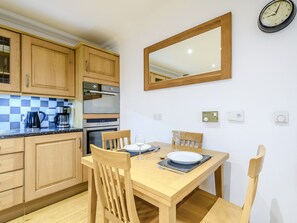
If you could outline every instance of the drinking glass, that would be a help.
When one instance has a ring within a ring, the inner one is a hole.
[[[135,139],[135,143],[139,148],[139,153],[138,158],[139,160],[142,159],[141,154],[141,149],[144,144],[145,144],[145,140],[144,136],[140,135],[136,135]]]
[[[180,143],[180,132],[179,131],[175,131],[174,133],[173,131],[173,135],[172,138],[174,142],[174,149],[173,147],[174,151],[176,151],[178,150],[178,147]]]

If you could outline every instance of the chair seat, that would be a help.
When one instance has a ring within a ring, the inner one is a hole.
[[[240,207],[225,200],[217,197],[213,195],[202,190],[197,190],[177,208],[177,223],[189,223],[193,222],[210,223],[239,223],[242,211]]]
[[[239,223],[240,221],[241,216],[242,212],[242,208],[238,206],[223,199],[219,198],[217,201],[208,213],[201,222],[202,223]]]
[[[134,195],[135,201],[135,203],[139,219],[141,223],[158,223],[159,217],[159,212],[158,208],[151,204],[135,196]]]
[[[179,203],[177,207],[177,223],[186,223],[201,222],[204,217],[212,207],[215,203],[218,198],[218,197],[215,196],[205,191],[198,189],[197,189]]]

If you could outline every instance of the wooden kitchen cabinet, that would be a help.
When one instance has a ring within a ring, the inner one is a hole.
[[[74,65],[75,67],[74,58],[74,50],[66,47],[43,40],[26,35],[22,35],[22,92],[25,93],[46,95],[53,96],[72,98],[75,96],[75,82]]]
[[[83,76],[85,80],[89,80],[89,82],[107,81],[108,82],[119,83],[119,56],[115,54],[111,53],[98,49],[84,45],[80,45],[77,49],[77,62],[79,67],[78,72]]]
[[[14,138],[10,139],[1,139],[0,142],[0,211],[14,206],[20,204],[24,202],[23,197],[24,173],[23,157],[24,145],[24,138]]]
[[[154,73],[155,72],[150,72],[150,83],[154,83],[166,80],[171,79],[170,77],[160,74]]]
[[[37,198],[42,197],[78,184],[82,182],[82,167],[81,162],[82,150],[81,140],[82,136],[81,132],[68,133],[29,137],[25,138],[25,146],[26,150],[25,157],[25,202],[33,200]]]
[[[0,28],[0,91],[9,92],[20,92],[20,34],[15,32]]]

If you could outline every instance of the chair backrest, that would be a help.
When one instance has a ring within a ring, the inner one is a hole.
[[[102,135],[103,149],[107,149],[109,144],[109,149],[112,150],[124,149],[122,148],[126,145],[127,145],[131,144],[130,137],[130,130],[119,130],[121,131],[103,132]]]
[[[172,132],[173,136],[174,134],[179,133],[180,141],[180,145],[182,146],[194,148],[202,148],[203,134],[201,133],[187,132],[183,131],[179,131],[173,130]],[[172,139],[172,144],[175,145],[175,141],[173,140]]]
[[[266,149],[263,145],[259,145],[258,149],[257,156],[251,159],[250,160],[248,173],[249,179],[248,188],[246,196],[240,223],[249,223],[250,213],[255,197],[257,189],[258,183],[258,178],[263,166],[264,158],[266,153]]]
[[[131,165],[130,158],[130,154],[123,152],[119,152],[107,150],[102,149],[91,144],[91,150],[93,159],[95,182],[96,190],[99,201],[104,209],[104,217],[114,223],[139,223],[139,219],[137,214],[135,202],[132,188],[132,184],[130,172]],[[119,171],[124,171],[124,177],[120,177]]]

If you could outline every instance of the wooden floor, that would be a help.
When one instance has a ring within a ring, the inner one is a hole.
[[[24,223],[22,222],[31,223],[87,223],[87,213],[88,215],[87,206],[87,191],[81,193],[69,198],[31,213],[18,218],[11,221],[8,223]]]

